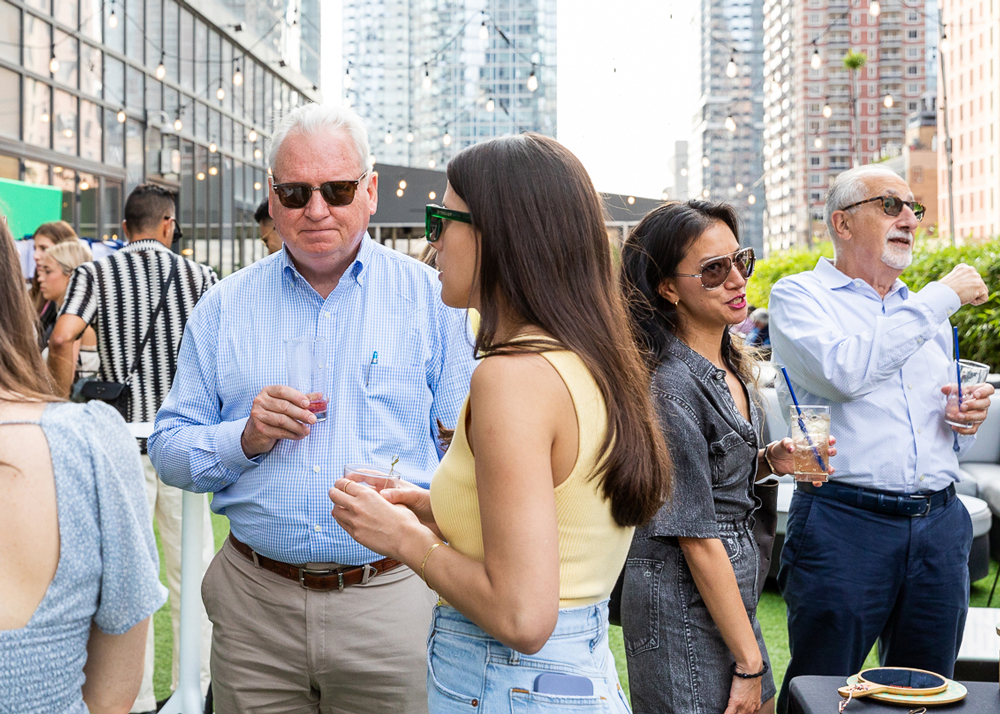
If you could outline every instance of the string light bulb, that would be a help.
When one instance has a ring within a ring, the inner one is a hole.
[[[258,137],[258,136],[257,132],[253,129],[251,129],[248,134],[248,139],[251,143],[255,143],[257,141]]]
[[[434,169],[436,166],[436,162],[433,158],[429,160],[428,165],[429,169]]]
[[[479,29],[479,38],[484,41],[489,39],[489,30],[485,20],[483,20]]]
[[[232,84],[235,86],[241,86],[243,83],[243,75],[239,66],[237,64],[232,80]]]
[[[414,136],[413,132],[408,132],[406,135],[406,140],[409,144],[413,142],[415,137]]]
[[[162,80],[166,74],[166,70],[164,62],[165,57],[165,53],[161,53],[161,58],[159,63],[155,71],[155,75],[158,79]]]
[[[49,65],[50,73],[55,74],[59,71],[60,64],[53,51],[50,61]]]
[[[748,204],[752,205],[756,203],[756,198],[755,196],[751,194],[748,198]]]
[[[443,136],[442,138],[442,142],[444,146],[449,146],[452,142],[452,138],[449,133],[446,132]]]
[[[744,187],[745,186],[741,183],[737,183],[736,186],[736,191],[739,193],[743,191]]]
[[[345,71],[345,75],[343,81],[343,87],[346,89],[351,89],[353,82],[353,80],[350,74],[350,70],[349,68]]]
[[[737,127],[736,122],[730,114],[726,119],[724,124],[726,129],[731,132],[735,132]]]
[[[257,181],[253,183],[254,189],[254,190],[258,191],[260,190],[262,186],[261,182]]]
[[[436,192],[434,191],[430,191],[427,197],[431,200],[435,200],[436,198]]]
[[[707,156],[703,156],[701,160],[702,166],[707,168],[709,166],[710,162],[708,157]]]
[[[79,184],[79,187],[81,191],[87,191],[90,187],[89,182],[86,180],[81,180]]]
[[[894,101],[891,95],[887,94],[883,101],[884,106],[888,109],[893,107]]]
[[[209,144],[209,149],[210,153],[216,153],[218,148],[216,143],[217,142],[213,141]]]
[[[259,149],[255,149],[253,154],[255,159],[261,159],[262,157],[262,151]]]
[[[198,172],[196,175],[197,180],[202,181],[205,179],[205,173],[203,172]]]
[[[818,149],[822,148],[822,139],[818,137],[814,139],[814,146],[817,150]]]
[[[402,189],[397,189],[396,193],[397,197],[402,197],[404,194],[404,190]]]
[[[833,112],[831,107],[827,101],[822,109],[822,113],[825,118],[830,118]]]
[[[429,69],[425,68],[425,72],[422,81],[422,88],[425,90],[429,90],[431,87],[431,78],[429,73]]]
[[[527,87],[530,92],[534,92],[538,89],[539,83],[533,66],[527,81]]]
[[[392,135],[391,131],[386,133],[384,140],[386,144],[392,144],[394,139],[393,135]]]
[[[879,0],[872,0],[869,7],[869,13],[874,17],[878,17],[881,12],[881,6]]]
[[[213,176],[217,175],[218,171],[217,167],[213,166],[211,168],[210,166],[208,173]]]
[[[125,123],[127,116],[125,110],[123,108],[118,111],[116,116],[118,123]]]
[[[495,101],[491,98],[486,101],[485,107],[487,112],[493,112],[495,109]]]
[[[398,185],[400,189],[406,189],[407,187],[407,182],[404,180],[400,180]]]
[[[118,25],[118,20],[114,4],[112,3],[111,11],[108,20],[108,24],[111,29],[115,29]]]
[[[730,59],[727,65],[726,71],[726,75],[730,78],[735,78],[738,72],[738,68],[735,59],[735,54],[733,54]]]
[[[705,198],[709,198],[710,194],[710,190],[706,188],[702,192],[702,196]]]
[[[947,34],[945,32],[941,37],[939,43],[939,51],[944,52],[948,52],[950,49],[950,42]]]
[[[216,95],[219,100],[223,100],[225,97],[226,93],[224,87],[220,86],[217,91]]]
[[[814,52],[811,58],[810,64],[811,68],[815,70],[819,70],[822,64],[822,60],[820,55],[817,49],[814,49]]]
[[[628,205],[634,205],[635,201],[635,197],[633,196],[628,196],[627,201]]]

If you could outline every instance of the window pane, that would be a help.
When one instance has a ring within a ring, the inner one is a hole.
[[[207,178],[207,148],[196,145],[194,169],[195,173],[194,192],[195,199],[194,210],[194,261],[206,264],[208,260],[207,229],[207,210],[208,203]]]
[[[98,187],[97,180],[93,175],[85,173],[78,173],[78,179],[80,215],[79,214],[80,226],[79,236],[95,239],[98,237],[97,217]]]
[[[55,18],[61,22],[72,27],[76,27],[78,22],[78,4],[77,0],[57,0],[55,3],[54,14]]]
[[[15,64],[20,64],[21,60],[20,51],[21,14],[20,10],[7,2],[0,0],[0,58],[7,60]]]
[[[102,136],[101,109],[96,105],[86,100],[81,100],[80,109],[81,114],[80,123],[80,153],[81,157],[101,162]]]
[[[78,65],[78,54],[77,49],[78,41],[60,30],[55,30],[54,52],[59,64],[58,70],[55,74],[55,81],[75,89],[77,85]]]
[[[27,183],[41,185],[48,185],[49,181],[48,174],[48,164],[40,162],[24,160],[24,181]]]
[[[55,150],[75,156],[77,155],[78,111],[76,97],[65,92],[56,90],[54,94],[54,117],[55,121],[53,138]]]
[[[129,192],[144,181],[145,177],[144,168],[144,146],[142,125],[130,119],[125,125],[126,133],[125,141],[126,145],[126,166],[127,170],[126,191]]]
[[[194,223],[194,185],[196,181],[194,167],[194,147],[192,143],[187,141],[181,141],[181,170],[180,174],[181,188],[178,208],[184,236],[182,243],[184,254],[190,257],[193,253]]]
[[[209,80],[209,73],[214,69],[209,62],[202,61],[193,66],[195,94],[202,95],[205,93]],[[206,48],[208,43],[208,27],[202,22],[198,20],[195,24],[195,46],[199,48]],[[199,59],[204,60],[204,55]]]
[[[178,35],[179,9],[175,0],[165,0],[163,7],[163,24],[165,59],[165,66],[167,70],[167,77],[176,83],[179,74],[178,65]]]
[[[24,141],[35,146],[46,148],[51,148],[50,132],[51,128],[51,91],[48,85],[41,83],[29,78],[24,78],[24,106],[23,121]]]
[[[123,14],[121,6],[113,2],[104,2],[104,20],[105,44],[111,48],[119,52],[124,53],[124,35],[126,20]],[[114,18],[112,21],[112,13],[114,13]]]
[[[105,58],[105,79],[104,83],[105,95],[105,99],[109,102],[116,105],[124,106],[124,64],[120,61],[109,56]]]
[[[103,54],[101,50],[85,43],[81,43],[80,90],[84,93],[98,98],[102,97],[103,77]]]
[[[49,13],[51,12],[51,0],[25,0],[25,4],[30,7],[32,7],[42,11],[42,12]]]
[[[75,201],[76,175],[73,170],[61,167],[53,167],[53,185],[62,189],[62,213],[61,218],[71,224],[74,224],[75,219],[74,215]]]
[[[84,35],[93,39],[99,42],[103,39],[102,35],[103,21],[103,0],[81,0],[80,14],[82,19],[80,26],[81,31]]]
[[[51,26],[39,19],[25,12],[24,23],[24,67],[40,75],[49,76],[49,62],[51,58]]]
[[[162,44],[162,8],[160,0],[146,0],[146,28],[145,32],[146,46],[146,64],[155,66],[160,61]]]
[[[133,59],[143,63],[144,43],[143,39],[144,15],[144,0],[121,0],[120,7],[125,6],[128,17],[124,23],[126,40],[126,55]],[[156,58],[149,57],[146,61],[158,61],[158,53]]]
[[[103,182],[103,190],[101,206],[102,222],[102,240],[119,240],[122,211],[122,183],[118,181],[105,178]]]
[[[192,61],[194,54],[193,48],[194,34],[193,18],[190,12],[181,9],[180,30],[179,38],[180,42],[180,78],[180,85],[187,87],[192,86],[193,78],[193,66]]]
[[[20,78],[18,74],[5,69],[0,69],[0,135],[14,139],[20,139],[20,119],[21,115],[19,86]]]
[[[126,80],[125,105],[135,109],[143,109],[143,103],[145,74],[131,66],[126,67]]]
[[[105,163],[118,167],[124,166],[124,125],[118,122],[116,112],[109,110],[105,112]]]

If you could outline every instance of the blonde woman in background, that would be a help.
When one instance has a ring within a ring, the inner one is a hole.
[[[88,247],[78,240],[56,244],[43,252],[37,265],[36,274],[42,297],[53,304],[56,315],[62,305],[70,278],[74,270],[80,265],[93,260],[92,253]],[[98,372],[100,360],[97,350],[97,341],[94,329],[88,326],[80,338],[74,344],[74,362],[76,366],[76,377],[92,377]],[[46,327],[40,337],[43,358],[48,361],[48,351],[47,342],[55,322]]]
[[[78,241],[78,237],[73,228],[68,222],[60,220],[41,224],[35,231],[32,237],[34,248],[33,256],[36,268],[35,276],[32,278],[30,292],[31,301],[42,323],[43,330],[54,323],[58,311],[51,303],[42,296],[38,280],[38,266],[47,250],[62,243]]]

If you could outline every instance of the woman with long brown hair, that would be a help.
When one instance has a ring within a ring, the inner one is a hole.
[[[356,540],[417,570],[444,601],[435,610],[428,652],[428,691],[430,712],[509,710],[512,704],[534,711],[628,711],[607,642],[607,601],[625,558],[635,526],[651,518],[669,492],[668,456],[654,418],[644,367],[631,338],[624,307],[613,276],[611,253],[599,197],[579,160],[555,141],[532,133],[484,142],[463,150],[450,161],[443,206],[427,206],[428,238],[436,248],[445,305],[477,309],[482,315],[475,350],[481,357],[449,448],[428,491],[404,487],[376,492],[344,478],[331,491],[335,517]]]
[[[48,249],[60,244],[78,240],[76,233],[68,222],[60,220],[41,224],[36,229],[32,237],[34,249],[33,254],[36,270],[31,282],[30,297],[41,322],[43,330],[54,324],[58,310],[42,293],[38,278],[38,267]]]
[[[148,617],[165,602],[165,589],[159,584],[157,550],[148,518],[143,473],[136,444],[117,412],[102,403],[68,404],[54,396],[36,341],[37,321],[20,273],[18,254],[6,225],[0,222],[0,496],[4,511],[0,524],[0,710],[36,713],[57,711],[72,714],[127,712],[135,699],[141,675]]]

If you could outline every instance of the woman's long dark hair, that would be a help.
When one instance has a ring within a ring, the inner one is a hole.
[[[497,330],[502,317],[506,324],[539,327],[581,358],[596,382],[607,406],[608,424],[595,475],[619,526],[643,525],[655,514],[670,492],[670,461],[653,409],[645,369],[629,329],[628,319],[613,273],[610,244],[600,199],[582,163],[555,140],[531,133],[495,139],[466,148],[449,162],[447,173],[450,186],[468,205],[478,237],[480,312],[482,318],[475,345],[477,354],[512,354],[552,350],[552,342],[536,340],[498,341]]]
[[[622,285],[634,329],[646,354],[647,363],[652,369],[665,358],[668,335],[679,336],[683,329],[677,307],[659,293],[659,287],[664,280],[676,275],[677,268],[695,241],[716,222],[726,224],[739,242],[739,219],[733,207],[726,203],[691,200],[686,202],[670,202],[653,209],[632,230],[622,248]],[[734,341],[728,329],[723,333],[722,356],[746,384],[755,382],[753,352],[740,341]]]

